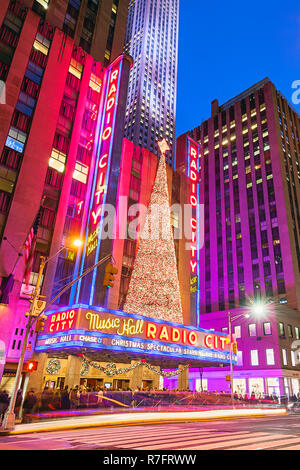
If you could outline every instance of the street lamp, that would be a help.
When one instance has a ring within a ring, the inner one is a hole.
[[[233,346],[232,337],[232,321],[243,317],[244,318],[249,318],[251,314],[247,313],[243,313],[239,315],[232,317],[231,311],[228,311],[228,320],[230,347],[230,378],[231,398],[231,402],[233,405],[233,371],[232,350],[232,344]],[[250,306],[249,307],[250,312],[251,311],[254,316],[262,316],[265,312],[266,311],[265,306],[263,303],[255,303]]]
[[[64,250],[70,248],[70,246],[63,246],[59,251],[49,258],[41,256],[38,276],[36,284],[30,300],[30,307],[27,314],[28,318],[28,321],[26,325],[25,334],[21,351],[16,374],[14,385],[9,405],[4,417],[1,427],[4,430],[13,429],[15,424],[15,415],[14,411],[16,400],[18,387],[21,379],[25,356],[29,335],[35,321],[42,316],[47,304],[45,301],[42,308],[37,314],[36,309],[37,300],[40,298],[39,292],[43,273],[46,264]],[[77,248],[81,245],[80,240],[76,239],[71,242],[71,245]]]

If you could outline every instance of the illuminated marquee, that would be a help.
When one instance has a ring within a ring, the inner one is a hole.
[[[82,307],[77,307],[62,311],[49,313],[44,332],[38,336],[36,351],[43,351],[62,348],[91,348],[122,351],[148,354],[165,354],[172,353],[176,356],[203,360],[229,363],[230,355],[230,346],[227,335],[209,331],[194,327],[168,322],[161,322],[148,318],[117,311]]]
[[[51,333],[64,331],[72,329],[74,327],[76,318],[76,313],[74,309],[66,311],[60,312],[53,314],[49,317],[48,324],[48,331]]]

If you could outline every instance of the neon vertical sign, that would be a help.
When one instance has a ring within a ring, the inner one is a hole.
[[[128,60],[127,56],[122,55],[111,64],[106,71],[105,84],[103,88],[103,93],[102,102],[97,125],[99,139],[97,145],[95,167],[89,200],[89,208],[86,226],[85,246],[80,268],[80,274],[82,274],[83,270],[96,264],[99,260],[103,226],[103,220],[105,212],[105,206],[111,179],[111,174],[115,167],[118,156],[117,142],[116,123],[121,120],[124,106],[121,99],[121,106],[119,106],[120,90],[127,86],[126,77],[123,73],[124,60]],[[78,283],[77,293],[75,301],[78,302],[80,297],[84,296],[87,302],[91,305],[93,302],[97,273],[98,269],[94,269],[91,275]],[[109,189],[110,195],[113,189]]]
[[[199,161],[200,149],[198,144],[188,137],[187,140],[187,167],[186,171],[191,183],[190,186],[189,203],[192,208],[192,214],[190,220],[190,231],[191,235],[190,252],[191,285],[190,290],[192,296],[196,296],[195,310],[197,325],[198,327],[200,322],[199,318],[200,314],[200,233],[200,189],[199,182],[200,178]]]

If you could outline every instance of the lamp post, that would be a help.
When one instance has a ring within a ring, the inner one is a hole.
[[[231,396],[231,400],[232,406],[234,401],[233,396],[233,371],[232,350],[233,345],[232,338],[232,321],[243,317],[244,318],[249,318],[250,315],[247,313],[243,313],[239,315],[232,317],[231,311],[228,311],[228,329],[230,344],[230,382]],[[265,312],[265,308],[264,304],[260,303],[256,304],[253,304],[250,308],[253,314],[258,316],[263,314]]]
[[[35,311],[36,302],[40,297],[39,293],[42,277],[43,272],[46,264],[55,257],[61,252],[69,247],[64,246],[54,255],[50,258],[47,259],[45,256],[41,256],[38,276],[35,288],[32,294],[30,301],[30,307],[28,313],[28,321],[26,325],[24,338],[22,347],[19,359],[15,380],[9,405],[4,417],[1,427],[2,430],[9,430],[14,428],[15,422],[15,415],[14,410],[16,401],[17,393],[21,378],[22,374],[28,340],[30,332],[34,324],[38,318],[42,316],[44,311],[46,307],[45,304],[41,312],[40,311],[37,315]],[[77,239],[73,244],[79,249],[79,241]]]

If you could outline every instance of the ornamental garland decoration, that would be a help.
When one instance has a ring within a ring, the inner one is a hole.
[[[49,374],[54,375],[58,374],[59,371],[61,367],[61,364],[59,360],[57,359],[51,359],[48,363],[46,367],[46,370]]]
[[[81,369],[81,371],[80,375],[82,376],[86,376],[88,374],[90,367],[88,363],[89,362],[83,361]]]
[[[192,365],[190,364],[185,365],[182,369],[178,369],[170,372],[166,372],[159,370],[155,368],[149,364],[143,359],[133,364],[129,367],[123,368],[117,368],[115,363],[110,363],[106,365],[108,366],[103,367],[95,362],[89,360],[85,357],[83,357],[83,367],[89,368],[90,366],[95,368],[103,372],[110,377],[121,374],[130,372],[131,371],[138,367],[143,366],[147,367],[151,371],[161,376],[166,377],[172,377],[178,375],[182,373]]]

